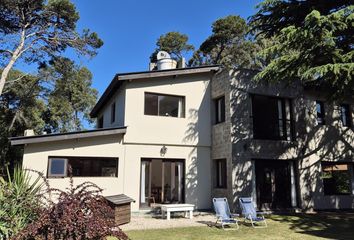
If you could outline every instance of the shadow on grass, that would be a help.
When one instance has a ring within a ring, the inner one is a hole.
[[[354,239],[354,212],[347,213],[343,212],[338,213],[336,212],[321,212],[319,213],[313,214],[273,215],[270,217],[273,221],[277,221],[281,223],[285,223],[289,225],[289,228],[295,232],[308,235],[325,238],[345,240],[350,240]]]

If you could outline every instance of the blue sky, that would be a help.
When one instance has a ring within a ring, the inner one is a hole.
[[[255,6],[262,0],[182,0],[174,1],[152,0],[73,0],[80,15],[80,19],[77,26],[80,32],[84,27],[98,33],[99,37],[104,41],[104,45],[98,51],[98,55],[91,59],[83,57],[78,58],[72,51],[67,51],[65,55],[75,60],[78,64],[88,67],[93,75],[93,87],[99,91],[100,97],[116,73],[148,70],[149,58],[156,46],[156,42],[160,35],[164,34],[171,31],[177,31],[189,35],[189,43],[198,48],[203,41],[211,34],[211,26],[214,21],[220,18],[230,15],[239,15],[246,19],[256,12]],[[18,69],[26,72],[35,73],[37,68],[36,64],[28,65],[21,60],[15,65]]]
[[[98,55],[91,60],[83,59],[80,60],[81,64],[87,66],[93,74],[93,86],[99,91],[99,95],[101,95],[115,74],[119,72],[144,71],[148,69],[149,57],[155,48],[155,44],[157,39],[160,35],[170,31],[177,31],[189,35],[190,43],[198,47],[211,33],[211,23],[220,18],[229,15],[239,15],[246,18],[255,12],[255,7],[259,0],[182,0],[174,1],[152,0],[129,0],[124,1],[120,0],[73,0],[80,14],[80,19],[78,25],[79,29],[88,28],[98,33],[100,37],[104,42],[104,46],[98,51]]]

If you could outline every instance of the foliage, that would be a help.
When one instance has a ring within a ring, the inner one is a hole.
[[[188,35],[177,32],[169,32],[165,34],[160,36],[156,43],[157,47],[155,50],[152,54],[150,58],[152,62],[156,62],[156,56],[159,51],[165,51],[171,54],[172,58],[178,60],[182,58],[184,53],[194,50],[194,46],[189,44],[188,43]]]
[[[1,14],[0,12],[0,52],[1,62],[5,64],[2,72],[0,82],[0,96],[7,80],[9,72],[20,58],[27,63],[40,63],[64,52],[67,48],[71,48],[77,51],[81,55],[95,56],[97,48],[101,47],[103,43],[96,33],[90,31],[86,28],[80,34],[76,29],[76,24],[79,19],[79,15],[75,8],[74,4],[69,0],[2,0],[0,3]]]
[[[250,18],[250,21],[253,26],[253,31],[255,31],[259,34],[263,34],[267,37],[271,37],[280,33],[282,29],[291,26],[299,27],[303,26],[305,18],[309,14],[314,10],[318,11],[323,15],[327,15],[331,13],[335,10],[339,10],[349,6],[353,4],[351,0],[306,0],[302,1],[286,0],[266,0],[257,5],[258,12]]]
[[[263,71],[256,76],[257,80],[264,80],[270,82],[289,82],[300,81],[305,84],[325,88],[330,98],[335,99],[348,97],[352,97],[354,90],[354,54],[353,50],[354,36],[353,32],[354,9],[354,5],[350,5],[349,1],[313,1],[309,0],[303,1],[286,1],[266,1],[260,5],[260,9],[256,15],[252,18],[254,29],[262,33],[267,36],[273,36],[278,44],[272,46],[265,49],[263,53],[264,56],[275,56]],[[276,24],[279,20],[280,24]]]
[[[15,235],[25,227],[29,223],[37,219],[37,215],[39,208],[39,204],[38,197],[40,192],[41,186],[39,183],[40,178],[39,177],[32,182],[27,171],[23,170],[19,167],[16,167],[11,175],[8,169],[7,171],[7,179],[0,177],[0,239],[9,239],[10,237]]]
[[[23,239],[44,239],[48,240],[61,239],[73,240],[96,239],[104,239],[108,236],[113,236],[119,239],[129,239],[115,224],[113,209],[108,205],[107,201],[99,194],[103,191],[96,185],[87,181],[74,187],[73,180],[74,179],[70,178],[70,187],[65,191],[61,191],[57,189],[48,189],[51,195],[55,192],[59,193],[58,199],[55,202],[51,201],[49,207],[43,209],[40,213],[37,221],[33,222],[29,225],[14,238],[18,240]]]
[[[43,65],[40,73],[36,76],[28,74],[15,70],[10,71],[8,84],[5,87],[5,91],[0,97],[0,175],[5,166],[9,164],[9,160],[13,161],[12,166],[21,159],[22,151],[20,148],[11,147],[7,137],[23,135],[24,130],[29,129],[34,129],[37,134],[44,132],[63,132],[82,129],[83,121],[91,121],[88,115],[96,100],[97,95],[97,91],[91,87],[92,81],[92,75],[87,68],[78,66],[71,61],[65,58],[55,58],[50,65]]]
[[[92,73],[85,67],[80,67],[74,64],[74,62],[66,58],[55,58],[49,66],[45,66],[41,71],[41,74],[46,76],[46,78],[50,78],[54,83],[54,87],[48,95],[48,102],[47,119],[49,122],[46,127],[46,131],[54,132],[58,131],[63,132],[82,130],[82,121],[85,120],[91,122],[91,118],[89,117],[89,113],[96,101],[97,97],[97,91],[91,87],[92,83]]]
[[[213,64],[221,64],[230,68],[258,68],[255,57],[255,55],[258,49],[256,42],[252,41],[251,36],[248,35],[249,28],[245,20],[239,16],[232,15],[216,20],[212,25],[212,35],[207,38],[201,45],[199,49],[194,53],[192,58],[189,63],[193,66]]]
[[[42,118],[42,115],[46,108],[45,101],[40,97],[44,94],[45,90],[41,85],[42,80],[36,76],[31,75],[27,75],[22,72],[14,70],[10,71],[8,84],[6,85],[4,93],[0,97],[0,146],[1,144],[0,153],[0,176],[2,171],[5,171],[10,159],[13,161],[11,166],[8,167],[12,168],[21,157],[22,152],[21,149],[15,148],[11,148],[8,139],[9,136],[15,136],[22,135],[25,129],[33,129],[37,132],[41,132],[46,124]]]

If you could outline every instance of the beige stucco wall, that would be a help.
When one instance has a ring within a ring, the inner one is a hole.
[[[210,89],[209,82],[211,74],[195,74],[193,75],[160,78],[145,80],[145,79],[133,81],[126,85],[126,102],[125,123],[128,127],[127,133],[123,142],[130,143],[163,144],[211,146],[210,95]],[[144,92],[148,92],[184,96],[185,96],[185,118],[180,118],[144,115]]]
[[[26,146],[23,161],[24,167],[47,173],[48,156],[78,156],[119,157],[119,172],[117,177],[74,178],[75,185],[89,180],[102,188],[104,196],[123,193],[136,200],[132,205],[132,211],[139,211],[141,158],[185,159],[185,202],[196,204],[197,209],[207,209],[211,207],[211,190],[210,157],[211,153],[210,86],[209,86],[211,74],[193,74],[188,76],[167,77],[163,78],[137,80],[124,83],[123,85],[101,111],[98,116],[104,115],[104,127],[127,126],[127,131],[125,135],[120,135],[43,143],[39,144],[30,144]],[[185,118],[179,118],[156,116],[144,116],[144,92],[149,92],[185,96]],[[69,186],[69,178],[57,178],[49,180],[52,187],[63,189]],[[116,101],[116,122],[111,124],[111,104]],[[165,155],[161,156],[160,151],[163,145],[168,148]]]
[[[125,121],[124,123],[125,117],[125,90],[124,83],[116,92],[113,96],[102,109],[98,114],[98,119],[103,116],[103,128],[125,126]],[[111,110],[112,112],[111,105],[116,102],[115,121],[111,123]]]
[[[87,181],[93,182],[103,189],[103,195],[106,196],[123,193],[136,200],[132,205],[132,211],[139,211],[140,183],[140,168],[141,158],[176,159],[184,159],[185,163],[185,200],[186,202],[195,204],[198,209],[207,209],[211,207],[210,182],[210,148],[206,147],[194,147],[172,146],[166,145],[167,151],[164,156],[160,156],[160,150],[162,146],[158,145],[154,146],[150,145],[121,145],[121,137],[114,136],[108,137],[97,137],[88,139],[72,140],[38,144],[30,144],[25,147],[25,152],[23,160],[23,167],[27,169],[32,169],[47,174],[48,162],[49,156],[73,156],[106,157],[115,157],[119,158],[118,177],[74,177],[74,185]],[[69,178],[48,178],[51,187],[63,190],[69,186]],[[31,172],[33,179],[38,175],[35,173]]]
[[[114,157],[119,158],[118,177],[74,177],[74,185],[87,181],[93,182],[103,189],[103,195],[107,196],[124,193],[137,201],[132,204],[132,211],[139,211],[140,183],[140,168],[141,158],[176,159],[185,159],[185,202],[196,204],[197,209],[206,209],[211,207],[210,192],[210,148],[206,147],[194,147],[172,146],[166,145],[167,151],[165,155],[161,157],[160,150],[162,146],[158,145],[154,146],[150,145],[123,145],[121,136],[115,135],[116,136],[98,137],[76,140],[60,141],[48,143],[30,144],[25,147],[25,152],[23,160],[23,167],[27,169],[32,169],[47,174],[48,160],[49,156],[73,156],[106,157]],[[48,178],[51,187],[63,190],[69,186],[69,178]],[[30,172],[34,179],[38,174]]]
[[[198,209],[207,209],[211,207],[210,182],[210,176],[209,172],[210,166],[210,149],[206,147],[192,147],[172,146],[166,145],[167,151],[165,155],[161,157],[160,153],[161,145],[151,146],[153,145],[131,145],[126,145],[125,163],[125,172],[127,175],[124,181],[125,181],[123,192],[129,196],[133,196],[137,201],[133,205],[132,211],[136,211],[139,209],[140,185],[141,158],[184,159],[185,161],[185,202],[195,204]]]
[[[41,172],[46,176],[48,167],[48,158],[51,156],[77,156],[100,157],[112,157],[119,158],[118,169],[118,177],[74,177],[74,184],[79,184],[86,181],[93,182],[103,189],[103,194],[106,196],[122,193],[123,189],[124,169],[124,147],[121,143],[122,139],[122,135],[111,135],[111,136],[88,138],[81,139],[32,144],[28,144],[24,149],[23,164],[23,168],[28,169],[32,169]],[[49,178],[50,187],[58,188],[63,190],[69,186],[69,178]],[[38,175],[32,172],[31,174],[34,178]]]

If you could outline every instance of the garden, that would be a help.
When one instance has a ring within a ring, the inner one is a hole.
[[[261,239],[265,240],[284,239],[297,239],[301,240],[324,239],[333,239],[352,240],[354,235],[354,213],[343,213],[325,212],[327,213],[307,214],[281,215],[272,215],[267,217],[268,227],[266,228],[255,229],[247,225],[241,223],[240,230],[226,231],[214,226],[177,228],[129,231],[126,232],[129,237],[134,240],[138,240],[142,239],[147,240],[182,240],[186,239],[191,240],[200,240],[204,239],[217,240],[226,240],[236,239],[243,240]]]
[[[51,188],[47,180],[42,174],[38,173],[38,178],[30,182],[29,172],[20,168],[15,168],[14,173],[0,179],[0,239],[12,239],[16,240],[33,239],[68,239],[72,240],[89,239],[102,239],[117,240],[130,239],[137,240],[141,239],[150,240],[164,239],[169,240],[180,239],[210,239],[214,240],[231,239],[353,239],[354,233],[354,212],[324,212],[308,214],[271,215],[267,217],[268,227],[256,229],[240,220],[240,229],[224,230],[216,226],[213,221],[198,221],[198,215],[194,221],[201,223],[200,226],[188,225],[189,219],[184,219],[185,223],[182,227],[156,228],[156,223],[138,230],[128,229],[124,232],[115,225],[113,212],[106,200],[100,194],[102,190],[94,184],[87,182],[75,186],[72,177],[70,181],[70,187],[64,191]],[[168,221],[161,219],[157,219],[154,221]],[[145,217],[144,221],[152,221]]]
[[[18,166],[11,175],[8,169],[6,178],[0,177],[0,239],[5,240],[9,239],[20,240],[39,240],[44,239],[48,240],[61,239],[75,240],[88,239],[104,239],[108,236],[113,236],[117,239],[123,240],[128,238],[120,228],[115,225],[114,214],[113,210],[109,205],[106,199],[101,196],[102,189],[90,182],[85,182],[75,186],[72,176],[70,179],[70,186],[65,191],[53,188],[49,185],[48,180],[44,177],[42,173],[37,172],[38,176],[35,180],[32,180],[29,173],[30,170],[23,170]]]

